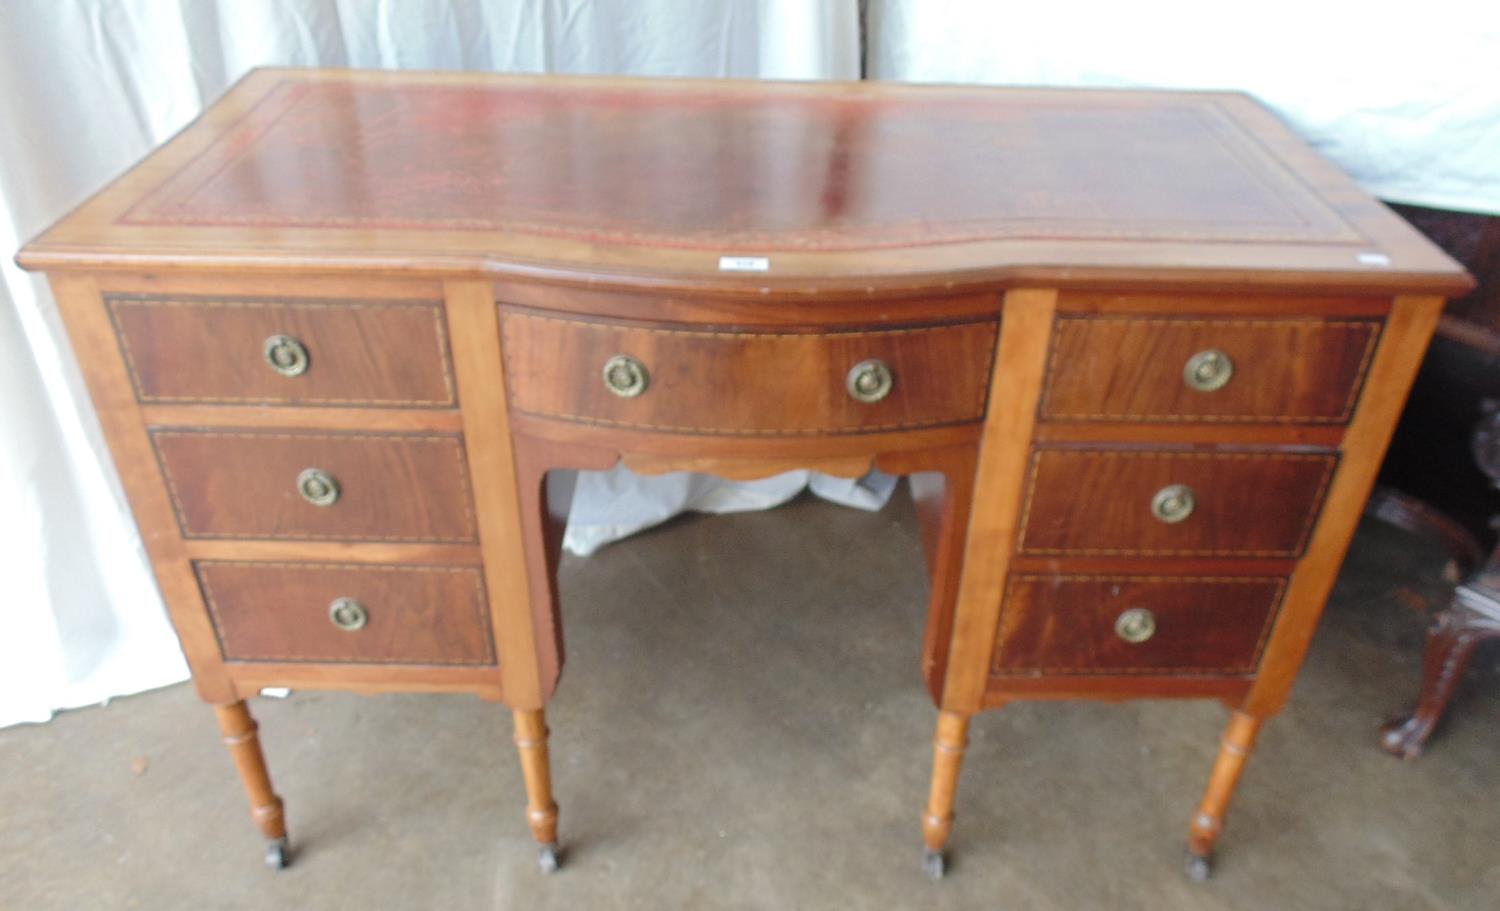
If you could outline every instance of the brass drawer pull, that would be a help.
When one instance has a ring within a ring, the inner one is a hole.
[[[1173,484],[1162,488],[1154,495],[1151,505],[1152,514],[1158,520],[1167,524],[1174,524],[1184,521],[1193,513],[1196,503],[1195,494],[1191,488],[1182,484]]]
[[[288,335],[278,334],[266,338],[263,347],[263,356],[270,367],[281,376],[295,377],[304,373],[308,369],[309,361],[307,349],[298,339]]]
[[[306,502],[314,506],[325,507],[333,505],[339,498],[341,491],[337,480],[329,473],[317,468],[309,468],[302,471],[297,478],[297,489]]]
[[[856,400],[865,403],[875,403],[885,398],[893,387],[893,374],[885,363],[877,359],[869,359],[856,364],[847,374],[846,387],[849,395]]]
[[[1151,611],[1144,608],[1131,608],[1122,612],[1116,620],[1114,628],[1117,635],[1127,643],[1136,644],[1142,643],[1151,638],[1156,630],[1156,621]]]
[[[1198,392],[1212,392],[1223,388],[1232,378],[1234,371],[1233,362],[1225,352],[1217,349],[1207,349],[1192,355],[1185,364],[1183,372],[1184,383]]]
[[[342,597],[334,600],[329,607],[329,616],[332,623],[341,630],[352,632],[362,628],[368,623],[368,612],[365,607],[352,598]]]
[[[648,370],[642,362],[628,355],[615,355],[607,360],[603,368],[603,380],[606,387],[612,394],[624,398],[637,397],[646,391],[650,380]]]

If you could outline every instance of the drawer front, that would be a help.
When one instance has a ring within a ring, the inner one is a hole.
[[[456,402],[441,304],[425,302],[389,302],[247,301],[110,297],[108,305],[139,401],[150,403],[255,403],[319,406],[451,407]]]
[[[482,576],[477,567],[376,566],[348,564],[306,564],[203,561],[194,566],[226,660],[267,661],[494,665],[495,659]]]
[[[928,327],[814,334],[708,331],[586,322],[508,311],[502,314],[505,360],[513,406],[524,413],[568,420],[690,434],[801,434],[870,432],[976,421],[983,417],[998,325],[992,321]],[[880,361],[889,372],[889,390],[876,401],[859,401],[849,389],[851,370],[868,361]],[[605,384],[605,365],[617,356],[632,358],[644,372],[644,390],[634,395],[618,395]]]
[[[1377,320],[1276,319],[1069,318],[1057,320],[1041,412],[1043,420],[1268,422],[1273,423],[1340,423],[1348,421],[1379,336]]]
[[[1285,579],[1260,577],[1065,576],[1023,575],[1010,578],[1002,611],[992,672],[997,675],[1178,674],[1216,675],[1253,673],[1285,586]]]
[[[191,538],[274,538],[411,542],[474,542],[477,533],[460,435],[342,434],[169,430],[155,430],[152,436],[184,536]]]
[[[1034,453],[1023,512],[1020,550],[1024,553],[1129,556],[1187,556],[1293,557],[1300,554],[1311,531],[1337,459],[1333,455],[1275,452],[1246,453],[1076,449],[1042,449]]]

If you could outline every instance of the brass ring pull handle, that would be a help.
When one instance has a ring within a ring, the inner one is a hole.
[[[846,379],[846,387],[849,395],[857,401],[865,403],[875,403],[885,398],[892,389],[894,379],[890,368],[883,362],[877,359],[869,359],[856,364],[849,372]]]
[[[368,612],[365,607],[352,598],[340,597],[331,602],[329,609],[329,616],[332,623],[339,629],[350,632],[356,631],[364,627],[368,621]]]
[[[309,468],[302,471],[297,478],[297,490],[305,501],[314,506],[321,507],[332,506],[339,498],[341,492],[339,484],[331,474],[318,468]]]
[[[1196,504],[1195,494],[1191,488],[1182,484],[1173,484],[1162,488],[1154,495],[1151,504],[1151,511],[1155,519],[1167,524],[1174,524],[1186,520],[1194,511]]]
[[[1189,358],[1184,367],[1183,378],[1186,385],[1199,392],[1212,392],[1223,388],[1232,378],[1234,371],[1233,362],[1225,352],[1217,349],[1208,349],[1196,353]]]
[[[288,377],[295,377],[304,373],[308,368],[309,360],[307,349],[298,339],[288,335],[278,334],[266,338],[263,347],[263,355],[266,362],[276,373]]]
[[[634,398],[645,392],[649,385],[650,379],[648,370],[642,362],[628,355],[615,355],[605,362],[602,373],[604,384],[611,393],[621,398]]]
[[[1142,643],[1151,638],[1156,630],[1156,621],[1151,611],[1144,608],[1131,608],[1122,612],[1116,620],[1114,629],[1117,635],[1127,643],[1136,644]]]

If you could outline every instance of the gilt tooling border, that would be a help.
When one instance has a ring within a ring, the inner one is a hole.
[[[1023,239],[1189,241],[1214,232],[1216,225],[1201,219],[1157,218],[1148,229],[1139,222],[1125,227],[1108,218],[1020,213],[1002,217],[888,219],[878,224],[849,222],[776,231],[653,231],[643,222],[616,224],[584,219],[569,223],[544,207],[515,206],[510,217],[391,212],[379,216],[338,211],[245,213],[193,202],[260,143],[291,141],[277,133],[296,130],[299,104],[309,100],[356,106],[360,91],[377,92],[357,84],[311,83],[284,79],[273,85],[215,140],[117,217],[121,225],[482,231],[578,241],[591,244],[633,244],[687,250],[798,251],[821,252],[873,250]],[[1212,95],[1180,95],[1169,110],[1182,114],[1178,128],[1196,127],[1243,179],[1257,184],[1284,208],[1280,221],[1242,221],[1214,238],[1220,242],[1349,244],[1367,241],[1363,234]],[[647,108],[693,99],[723,106],[737,96],[718,88],[668,86],[650,94],[596,86],[567,93],[552,87],[517,84],[505,91],[439,84],[405,86],[405,97],[424,96],[429,111],[457,101],[535,103],[551,94],[565,104],[586,97],[590,103]],[[925,112],[935,105],[985,112],[994,104],[983,96],[961,91],[933,92],[918,103],[903,93],[812,97],[789,87],[771,85],[778,106],[889,110],[887,117],[899,123],[904,107]],[[1049,102],[1035,97],[1011,99],[1016,108],[1046,109]],[[1123,98],[1099,109],[1109,114],[1131,100]],[[967,137],[969,142],[984,142],[983,135]]]

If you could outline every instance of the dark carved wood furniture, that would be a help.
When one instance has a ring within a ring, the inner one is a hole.
[[[1414,403],[1400,424],[1384,474],[1394,487],[1379,488],[1370,505],[1376,517],[1434,537],[1449,551],[1456,574],[1463,578],[1450,603],[1434,617],[1427,639],[1422,688],[1413,710],[1383,726],[1379,742],[1388,752],[1406,759],[1418,757],[1438,725],[1476,647],[1487,639],[1500,638],[1500,542],[1485,560],[1481,539],[1493,540],[1500,507],[1500,407],[1500,276],[1500,218],[1411,208],[1405,214],[1468,265],[1480,279],[1478,287],[1449,306],[1439,324],[1438,337],[1419,375]]]
[[[1455,588],[1451,603],[1437,614],[1427,635],[1422,686],[1417,703],[1410,713],[1388,723],[1381,730],[1381,745],[1394,755],[1409,759],[1419,756],[1443,716],[1475,648],[1484,641],[1500,639],[1500,548],[1496,549],[1479,570]]]
[[[513,708],[533,834],[554,867],[557,826],[543,713],[563,666],[555,581],[562,497],[544,485],[548,472],[626,465],[642,473],[692,469],[748,479],[802,466],[854,477],[873,467],[912,477],[932,572],[922,673],[939,710],[930,801],[922,819],[929,873],[941,874],[969,717],[1021,698],[1217,698],[1233,715],[1190,834],[1190,872],[1202,876],[1260,724],[1285,703],[1445,296],[1468,287],[1463,270],[1315,154],[1252,100],[1235,94],[1134,93],[258,71],[185,132],[22,251],[22,265],[48,271],[201,695],[214,706],[277,864],[287,831],[243,700],[264,685],[479,693]]]
[[[1469,269],[1479,281],[1469,293],[1448,303],[1396,433],[1369,511],[1373,516],[1433,538],[1449,552],[1451,570],[1459,583],[1449,604],[1432,619],[1427,641],[1422,688],[1414,708],[1381,728],[1380,744],[1396,757],[1418,757],[1437,727],[1477,645],[1500,635],[1500,590],[1495,571],[1500,542],[1495,541],[1500,521],[1500,415],[1500,217],[1406,206],[1397,210]]]

